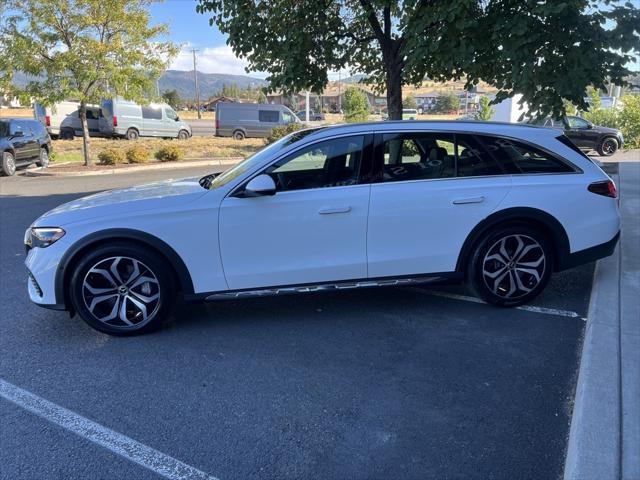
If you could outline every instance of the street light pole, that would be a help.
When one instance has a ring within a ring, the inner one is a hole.
[[[197,50],[196,49],[192,49],[193,57],[194,73],[195,95],[196,107],[197,111],[198,119],[201,119],[200,104],[200,100],[198,82],[197,71],[196,58],[196,54]]]

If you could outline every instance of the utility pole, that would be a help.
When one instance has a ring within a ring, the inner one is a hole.
[[[193,57],[194,73],[195,95],[196,107],[197,111],[198,119],[201,119],[200,104],[200,100],[198,82],[197,74],[196,55],[197,50],[196,49],[192,49]]]

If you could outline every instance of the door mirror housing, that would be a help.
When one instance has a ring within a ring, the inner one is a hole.
[[[11,136],[11,137],[15,138],[19,137],[23,137],[24,136],[24,132],[20,130],[16,131],[14,131]]]
[[[253,197],[275,195],[276,191],[276,185],[273,179],[268,174],[262,174],[255,177],[249,181],[244,190],[244,196],[249,197]]]

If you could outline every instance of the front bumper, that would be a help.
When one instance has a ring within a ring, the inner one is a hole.
[[[32,248],[28,249],[25,264],[27,271],[27,283],[28,293],[31,301],[37,305],[46,308],[58,310],[66,310],[64,303],[64,299],[57,298],[56,291],[56,277],[61,257],[65,250],[67,243],[64,238],[46,248]]]

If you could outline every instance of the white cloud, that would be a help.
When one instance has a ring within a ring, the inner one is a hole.
[[[265,77],[264,73],[252,72],[247,73],[245,69],[248,64],[246,60],[237,57],[228,45],[222,46],[210,47],[199,49],[196,53],[197,69],[202,72],[207,73],[218,73],[242,75],[249,75],[257,77]],[[189,71],[193,69],[193,57],[191,45],[185,45],[171,64],[170,69]]]

